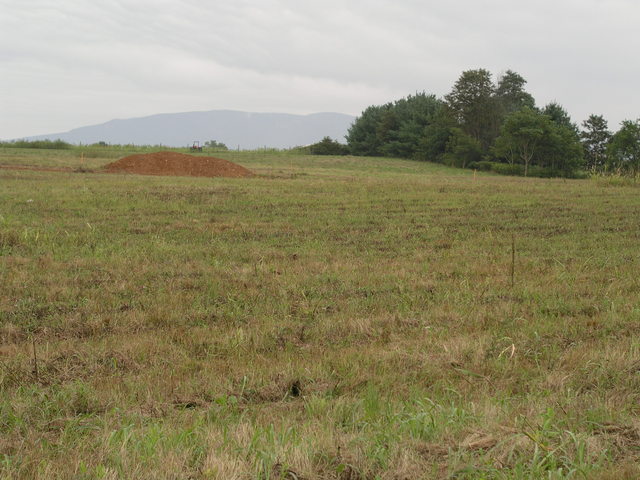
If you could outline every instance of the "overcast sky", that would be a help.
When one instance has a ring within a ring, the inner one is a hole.
[[[622,119],[640,118],[640,63],[637,57],[640,45],[640,0],[459,0],[455,1],[409,0],[182,0],[0,0],[0,139],[56,132],[115,119],[183,111],[226,109],[262,112],[308,113],[326,111],[358,114],[369,105],[388,102],[419,90],[444,96],[463,70],[483,67],[497,74],[510,68],[528,79],[528,88],[540,106],[556,99],[579,123],[591,113],[604,114],[614,130]]]

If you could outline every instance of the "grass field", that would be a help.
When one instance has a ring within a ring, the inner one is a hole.
[[[108,175],[92,171],[127,152],[107,150],[91,152],[2,149],[0,164],[25,164],[86,170],[82,173],[0,169],[0,479],[447,479],[635,479],[640,477],[640,264],[640,190],[634,185],[615,185],[605,180],[547,180],[489,176],[423,163],[390,159],[306,157],[280,154],[231,152],[218,155],[241,164],[259,174],[246,180]]]

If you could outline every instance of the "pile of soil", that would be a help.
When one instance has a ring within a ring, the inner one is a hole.
[[[129,173],[147,175],[176,176],[217,177],[231,177],[236,178],[253,176],[252,172],[241,166],[229,161],[213,157],[194,156],[170,151],[163,151],[146,154],[136,154],[125,157],[105,166],[104,171],[111,173]]]

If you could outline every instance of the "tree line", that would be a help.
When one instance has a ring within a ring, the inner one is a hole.
[[[45,139],[43,140],[22,140],[4,141],[0,141],[0,148],[22,148],[45,149],[71,149],[73,145],[60,139],[54,140]]]
[[[637,173],[640,169],[640,121],[625,120],[617,132],[611,132],[603,115],[591,115],[578,127],[559,103],[553,102],[541,107],[536,106],[533,96],[525,90],[526,80],[516,72],[508,70],[494,81],[490,72],[484,69],[464,71],[444,98],[422,92],[382,105],[370,106],[354,121],[346,137],[350,154],[366,156],[388,156],[431,161],[459,167],[496,171],[500,173],[545,176],[574,176],[581,171],[615,171]]]

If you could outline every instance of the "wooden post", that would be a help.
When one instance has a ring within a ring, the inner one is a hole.
[[[36,343],[35,336],[33,336],[32,339],[33,352],[34,364],[34,371],[36,382],[40,381],[39,380],[38,363],[37,356]]]
[[[511,286],[513,289],[514,285],[515,265],[515,235],[516,234],[512,233],[512,240],[511,271]]]

